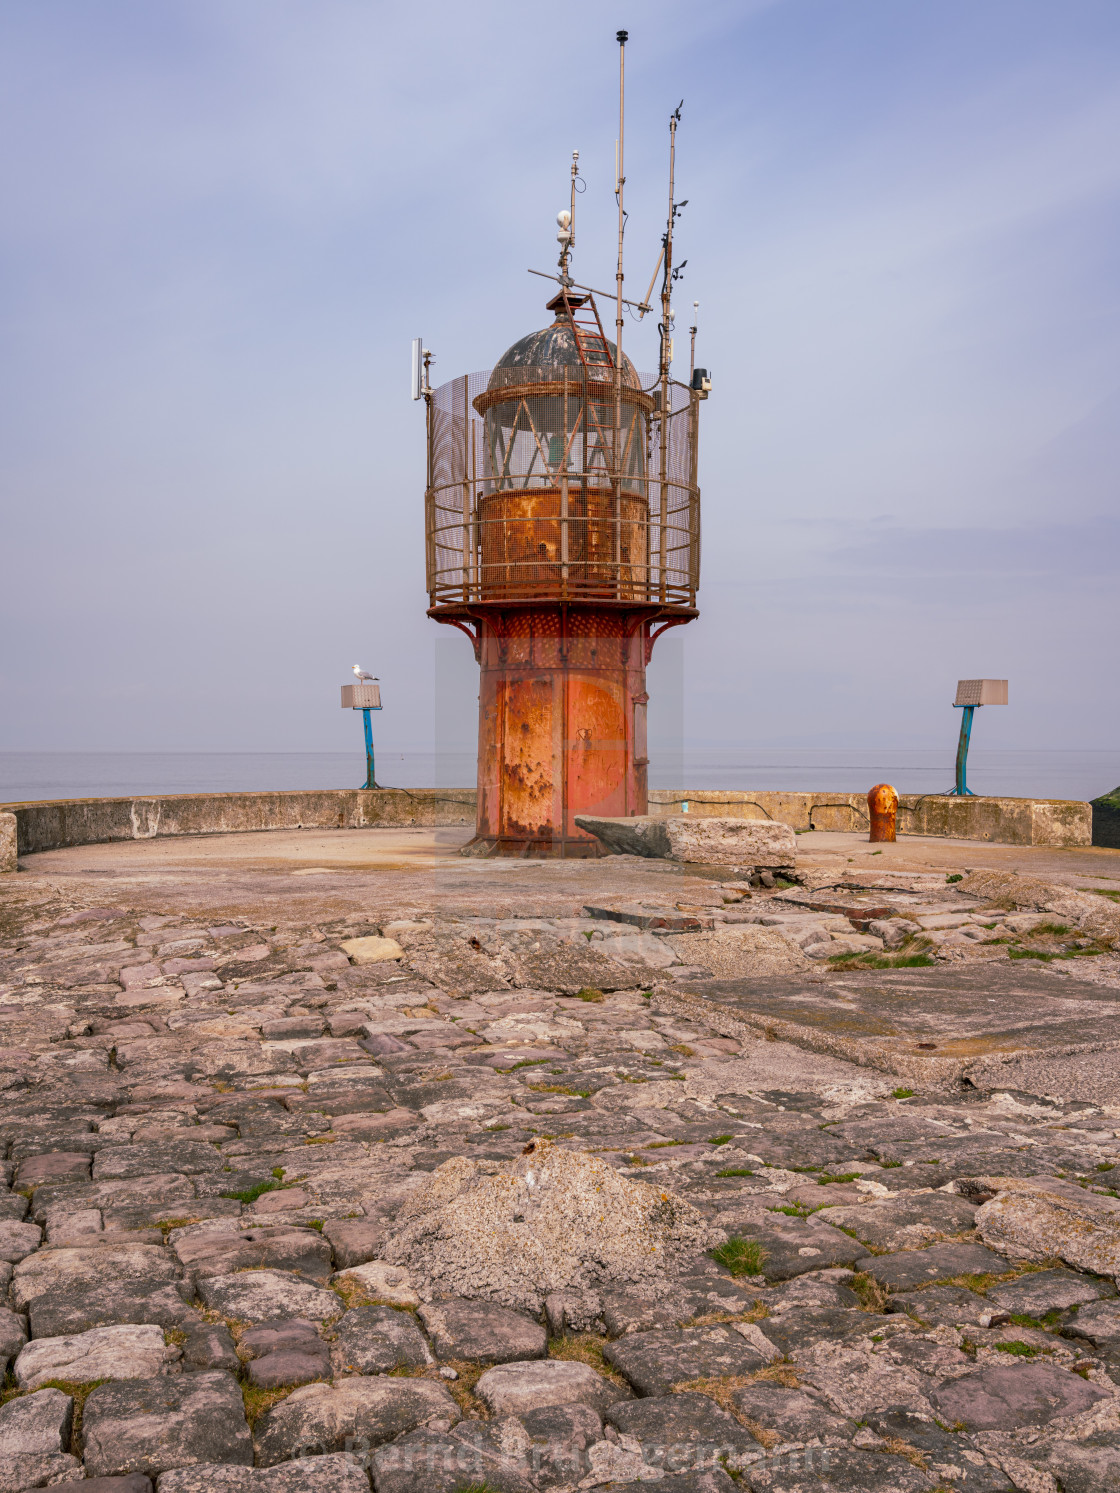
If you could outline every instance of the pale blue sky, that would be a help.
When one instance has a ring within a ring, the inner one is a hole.
[[[446,741],[472,737],[476,672],[466,640],[424,617],[422,415],[407,397],[409,338],[424,334],[441,380],[491,364],[516,337],[544,323],[545,288],[524,270],[551,266],[571,149],[579,147],[588,190],[580,205],[577,277],[610,283],[617,26],[628,26],[628,284],[644,290],[662,229],[666,116],[683,95],[678,196],[689,198],[677,245],[688,261],[677,325],[701,299],[700,360],[715,371],[702,434],[704,549],[700,621],[655,659],[650,684],[663,729],[683,675],[684,732],[691,741],[937,744],[956,733],[949,705],[957,676],[1008,676],[1012,703],[983,721],[986,742],[1028,748],[1117,744],[1120,150],[1120,9],[1113,0],[740,0],[736,3],[386,5],[340,0],[6,0],[0,8],[0,467],[4,577],[0,590],[0,749],[349,749],[356,727],[336,696],[355,659],[383,677],[385,748],[430,744],[437,682]],[[650,325],[626,334],[639,366],[653,362]]]

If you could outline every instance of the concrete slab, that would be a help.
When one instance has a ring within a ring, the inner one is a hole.
[[[797,862],[799,869],[837,864],[895,870],[938,870],[949,873],[982,869],[1010,870],[1079,885],[1086,880],[1120,888],[1120,850],[1103,847],[1032,847],[985,843],[969,840],[934,837],[908,836],[894,843],[876,845],[869,843],[866,833],[815,832],[797,836]]]
[[[654,997],[655,1009],[703,1021],[722,1035],[739,1039],[763,1037],[787,1041],[816,1052],[893,1072],[924,1086],[958,1084],[963,1077],[984,1088],[1000,1081],[1004,1066],[1021,1059],[1120,1050],[1120,986],[1096,984],[1030,961],[921,969],[871,970],[784,980],[695,980],[659,988]]]

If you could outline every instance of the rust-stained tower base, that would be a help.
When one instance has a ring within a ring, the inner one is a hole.
[[[471,608],[480,671],[477,828],[472,853],[527,857],[593,857],[602,853],[601,843],[575,825],[575,815],[628,816],[647,813],[647,702],[645,671],[652,645],[650,628],[663,614],[657,605],[642,608],[539,604]],[[661,625],[689,620],[676,614]]]

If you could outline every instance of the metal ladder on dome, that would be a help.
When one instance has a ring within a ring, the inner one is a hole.
[[[606,382],[605,372],[614,383],[615,362],[611,347],[605,336],[593,295],[573,296],[564,288],[561,295],[586,382]],[[594,461],[596,451],[601,454],[604,476],[609,478],[613,475],[614,413],[613,401],[592,398],[589,391],[586,401],[587,417],[587,454],[585,465],[589,473]],[[597,440],[593,447],[593,432]]]

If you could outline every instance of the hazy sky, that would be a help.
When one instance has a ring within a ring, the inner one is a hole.
[[[716,383],[702,417],[703,617],[657,653],[649,682],[662,732],[680,706],[689,741],[934,744],[955,737],[952,689],[959,675],[1009,677],[1011,706],[985,712],[985,741],[1015,747],[1116,745],[1120,438],[1120,9],[1115,0],[706,0],[706,4],[400,4],[323,0],[5,0],[0,7],[0,549],[0,749],[341,749],[355,746],[357,722],[337,702],[355,659],[383,678],[382,742],[391,749],[471,739],[477,674],[466,639],[425,618],[422,407],[408,401],[409,339],[424,334],[439,381],[490,365],[513,340],[546,322],[547,286],[524,271],[551,268],[571,149],[579,148],[588,189],[580,204],[576,278],[611,282],[617,26],[628,26],[628,287],[645,290],[664,218],[666,119],[681,97],[679,255],[688,257],[677,326],[700,298],[700,354]],[[625,333],[639,367],[652,366],[655,333],[650,323]]]

